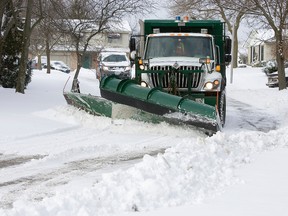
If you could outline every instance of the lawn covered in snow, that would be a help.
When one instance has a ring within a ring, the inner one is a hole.
[[[173,126],[164,123],[157,125],[131,120],[113,120],[103,117],[92,116],[67,104],[62,94],[63,90],[69,91],[74,73],[66,74],[53,70],[51,74],[35,70],[31,82],[23,95],[17,93],[12,89],[0,88],[0,132],[0,215],[35,216],[75,215],[79,216],[110,215],[171,215],[256,216],[287,216],[288,188],[288,148],[287,124],[288,116],[288,90],[271,89],[266,86],[267,78],[260,68],[235,68],[231,84],[228,69],[227,100],[227,116],[225,128],[210,138],[194,128]],[[80,84],[81,92],[99,95],[99,84],[95,76],[95,71],[82,69],[80,73]]]

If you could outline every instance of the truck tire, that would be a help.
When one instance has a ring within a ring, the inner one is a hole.
[[[220,120],[222,127],[224,127],[226,119],[226,92],[225,88],[220,92],[218,100],[218,111],[220,119]]]

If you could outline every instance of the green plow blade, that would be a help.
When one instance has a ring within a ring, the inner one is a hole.
[[[87,112],[93,115],[99,116],[103,116],[115,119],[132,119],[140,121],[155,123],[159,123],[165,121],[165,117],[146,112],[137,108],[118,103],[116,103],[101,97],[90,95],[78,93],[68,92],[64,92],[63,94],[68,104],[78,108]]]
[[[221,128],[218,113],[214,107],[206,104],[198,103],[192,100],[163,92],[158,89],[153,89],[145,87],[142,87],[132,80],[120,80],[113,76],[111,76],[106,78],[102,79],[100,89],[101,93],[101,97],[86,94],[70,92],[64,92],[63,94],[68,104],[72,105],[80,109],[84,110],[93,115],[104,116],[114,119],[136,119],[134,120],[156,123],[165,122],[178,125],[190,125],[202,129],[210,134],[221,130]]]
[[[112,110],[113,102],[110,101],[100,97],[91,95],[84,94],[71,92],[64,92],[63,94],[68,104],[72,105],[78,108],[86,111],[91,114],[101,116],[112,117]]]
[[[109,76],[101,80],[100,86],[101,96],[114,102],[124,104],[161,117],[164,120],[171,123],[192,125],[207,130],[215,132],[221,129],[219,117],[215,107],[206,104],[198,103],[190,99],[166,93],[156,88],[150,89],[152,88],[143,87],[139,85],[133,80],[121,80],[114,76]]]

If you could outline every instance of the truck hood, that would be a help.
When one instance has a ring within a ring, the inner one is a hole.
[[[150,67],[157,66],[172,66],[176,63],[175,62],[181,66],[183,65],[188,66],[195,66],[200,67],[201,65],[199,62],[199,58],[191,57],[160,57],[158,58],[153,58],[149,60],[150,65],[149,65]]]

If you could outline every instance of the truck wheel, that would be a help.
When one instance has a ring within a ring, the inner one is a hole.
[[[222,127],[224,127],[226,119],[226,93],[225,89],[223,89],[220,94],[219,98],[218,99],[218,111],[220,119],[220,120]]]

